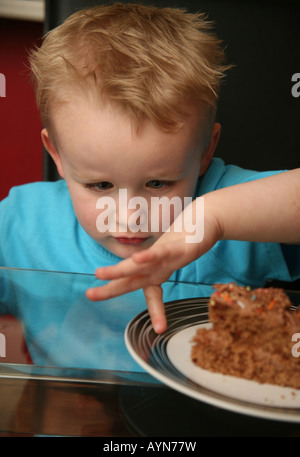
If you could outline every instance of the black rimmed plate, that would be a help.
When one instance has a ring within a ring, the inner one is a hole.
[[[231,411],[263,418],[295,422],[300,422],[300,390],[267,384],[263,384],[243,379],[210,372],[194,365],[190,360],[191,340],[199,326],[209,325],[208,318],[208,298],[195,298],[167,303],[165,306],[168,323],[168,328],[162,335],[158,335],[154,332],[147,310],[139,314],[128,324],[125,333],[125,342],[128,350],[133,358],[141,367],[155,378],[173,389],[197,400],[205,402]]]

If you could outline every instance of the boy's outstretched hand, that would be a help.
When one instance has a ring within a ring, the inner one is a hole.
[[[208,246],[207,239],[205,243],[185,243],[185,233],[178,233],[170,231],[163,234],[156,243],[146,250],[134,254],[130,257],[113,266],[98,268],[95,273],[97,278],[103,280],[111,280],[106,285],[87,290],[86,295],[91,300],[104,300],[130,292],[139,289],[143,289],[151,320],[154,330],[158,333],[164,332],[167,326],[164,308],[161,285],[176,271],[196,259],[214,244],[215,240]]]
[[[115,265],[103,268],[98,268],[95,273],[97,278],[103,280],[110,280],[110,282],[103,286],[91,289],[86,292],[88,298],[92,300],[104,300],[130,292],[139,289],[143,289],[153,327],[157,334],[165,331],[167,324],[165,315],[161,285],[170,277],[175,270],[180,268],[184,257],[186,264],[193,260],[191,252],[185,252],[185,246],[182,246],[180,242],[172,241],[165,244],[158,242],[148,249],[134,254],[130,258],[126,259]]]

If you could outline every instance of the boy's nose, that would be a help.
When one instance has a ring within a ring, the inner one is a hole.
[[[139,231],[144,232],[148,232],[148,209],[146,200],[145,199],[146,204],[138,204],[134,207],[130,202],[126,205],[120,205],[117,210],[116,217],[116,222],[120,231],[125,232],[129,231],[130,232],[135,233]]]

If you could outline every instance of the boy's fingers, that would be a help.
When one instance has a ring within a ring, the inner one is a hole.
[[[158,253],[154,251],[150,252],[150,251],[142,251],[133,255],[132,257],[122,261],[115,265],[106,267],[100,267],[96,269],[95,274],[96,277],[101,280],[111,280],[124,278],[128,277],[132,277],[136,275],[140,275],[147,272],[147,277],[153,272],[157,272],[157,268],[162,267],[162,262],[167,260],[170,255],[170,250]]]
[[[93,301],[110,299],[111,298],[122,295],[122,294],[133,291],[141,287],[135,282],[137,281],[127,280],[125,277],[124,279],[116,280],[112,281],[105,285],[88,289],[86,293],[87,298]]]
[[[160,334],[166,330],[167,326],[167,322],[165,314],[165,310],[162,297],[163,293],[161,286],[156,285],[152,285],[146,287],[143,289],[147,304],[149,313],[151,319],[152,325],[156,333]]]
[[[144,281],[140,276],[136,278],[126,278],[116,279],[111,281],[103,286],[96,287],[92,287],[86,291],[86,295],[88,299],[93,301],[102,300],[107,300],[111,298],[120,296],[129,292],[132,292],[143,287]]]
[[[125,276],[128,274],[129,268],[128,264],[124,265],[122,261],[121,262],[113,266],[103,267],[96,268],[95,275],[97,278],[102,280],[111,279],[121,278]]]
[[[139,264],[151,262],[156,261],[163,257],[164,253],[163,249],[160,249],[160,251],[154,247],[139,252],[137,252],[132,255],[132,259],[137,263]]]
[[[160,285],[153,285],[143,286],[145,279],[139,277],[134,280],[127,278],[123,278],[118,280],[114,280],[103,286],[88,289],[85,294],[89,300],[96,301],[109,299],[138,289],[142,287],[145,297],[151,321],[155,332],[159,334],[164,332],[167,327],[167,323],[163,301],[163,292]]]
[[[98,279],[106,280],[110,280],[132,276],[138,274],[141,270],[142,267],[141,264],[137,264],[133,259],[127,259],[117,264],[112,266],[96,268],[95,275]],[[150,268],[148,263],[147,268]],[[145,265],[144,269],[146,268]]]

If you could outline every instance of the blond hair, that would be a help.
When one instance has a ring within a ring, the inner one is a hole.
[[[74,89],[90,92],[90,88],[96,89],[96,98],[102,102],[106,100],[123,108],[137,126],[146,117],[163,129],[170,130],[178,128],[184,115],[184,108],[188,100],[198,107],[203,116],[212,120],[215,114],[221,81],[227,68],[224,64],[224,52],[219,41],[212,31],[212,25],[202,13],[192,14],[180,9],[117,3],[111,6],[104,5],[78,11],[72,15],[61,25],[46,34],[41,47],[32,51],[30,57],[31,71],[35,87],[37,103],[45,126],[51,122],[51,111],[53,107],[68,101]]]

